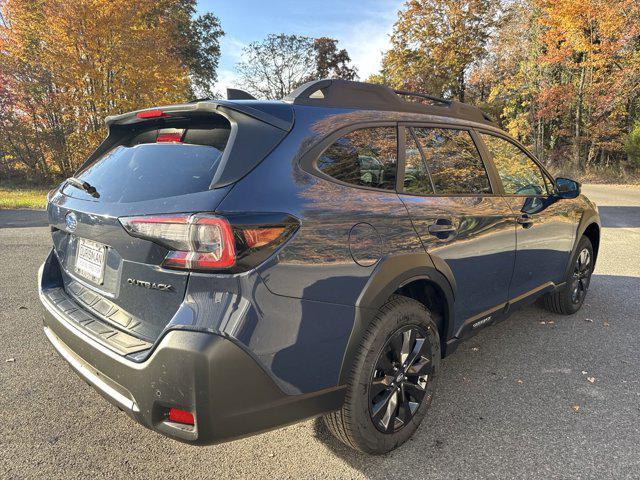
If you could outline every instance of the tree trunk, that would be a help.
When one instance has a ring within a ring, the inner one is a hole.
[[[464,74],[464,70],[461,70],[458,75],[458,93],[460,103],[465,101],[465,90],[466,88]]]
[[[583,102],[585,78],[586,70],[584,66],[581,68],[580,77],[576,109],[575,124],[574,153],[574,166],[580,168],[581,150],[581,130],[583,107]]]

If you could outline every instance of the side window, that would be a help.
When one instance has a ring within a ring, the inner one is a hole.
[[[410,129],[405,129],[406,138],[405,151],[405,166],[404,191],[408,193],[419,194],[434,194],[430,177],[421,153]]]
[[[396,127],[373,127],[354,131],[340,138],[323,153],[318,160],[317,166],[320,171],[338,180],[355,185],[391,190],[395,190],[397,157]]]
[[[436,128],[415,128],[414,131],[424,153],[427,166],[430,172],[436,194],[480,194],[491,193],[490,182],[479,153],[468,131],[463,130]]]
[[[493,161],[503,184],[506,194],[529,195],[540,195],[547,194],[547,190],[544,178],[541,170],[537,164],[517,146],[507,140],[489,134],[481,133],[481,137],[493,157]]]

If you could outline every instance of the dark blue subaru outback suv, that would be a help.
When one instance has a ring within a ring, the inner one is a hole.
[[[44,309],[44,332],[55,348],[88,383],[138,422],[172,438],[196,444],[210,444],[244,436],[319,415],[341,441],[364,452],[385,453],[406,441],[418,427],[431,403],[441,358],[476,332],[505,318],[514,308],[541,297],[547,309],[563,314],[575,313],[583,303],[598,252],[601,227],[596,209],[573,180],[552,177],[538,161],[479,110],[466,104],[370,84],[333,80],[306,83],[280,102],[259,101],[238,90],[230,90],[229,100],[195,102],[139,111],[107,118],[109,135],[74,176],[47,196],[53,248],[39,272],[39,290]]]

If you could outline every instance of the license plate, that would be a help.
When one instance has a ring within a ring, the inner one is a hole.
[[[76,255],[75,270],[78,274],[88,279],[97,284],[102,284],[103,280],[106,254],[106,246],[100,243],[85,239],[79,238],[78,242]]]

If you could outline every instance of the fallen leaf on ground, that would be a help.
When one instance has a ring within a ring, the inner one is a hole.
[[[585,318],[586,323],[587,322],[589,322],[593,323],[593,320],[588,318]]]
[[[580,407],[579,405],[578,405],[572,405],[572,407],[573,411],[577,413],[578,411],[579,413]]]
[[[602,324],[606,327],[610,326],[609,322],[606,321]]]
[[[19,309],[21,310],[25,310],[28,308],[25,306],[20,306]]]
[[[596,380],[595,377],[587,377],[588,382],[593,383],[591,384],[595,383]]]
[[[552,321],[548,321],[548,324],[553,324],[556,322]]]
[[[523,384],[524,383],[523,380],[519,379],[517,381],[518,384]]]

